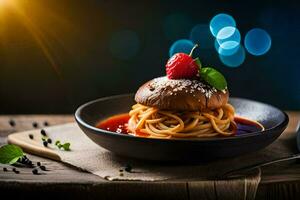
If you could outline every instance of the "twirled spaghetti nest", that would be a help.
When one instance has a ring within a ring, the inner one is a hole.
[[[235,134],[237,129],[237,125],[234,121],[234,114],[235,112],[233,106],[227,103],[227,104],[220,108],[212,111],[204,112],[191,111],[187,112],[180,112],[160,110],[156,108],[146,106],[139,104],[132,105],[132,109],[129,113],[130,117],[128,124],[128,128],[130,132],[135,135],[140,135],[141,132],[145,137],[160,138],[198,138],[219,136],[230,136]]]

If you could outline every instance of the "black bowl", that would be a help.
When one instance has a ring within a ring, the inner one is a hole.
[[[230,98],[230,102],[235,108],[238,115],[257,121],[264,125],[265,131],[251,133],[238,136],[194,139],[157,139],[137,137],[129,135],[112,132],[96,128],[95,125],[101,120],[113,115],[123,113],[129,112],[131,106],[135,103],[132,94],[123,95],[108,97],[89,102],[79,107],[75,114],[75,118],[80,127],[87,136],[98,145],[118,155],[147,160],[166,161],[197,161],[228,157],[232,157],[256,151],[265,147],[272,143],[283,132],[287,125],[289,120],[287,115],[282,111],[272,106],[262,103],[250,100],[238,98]]]

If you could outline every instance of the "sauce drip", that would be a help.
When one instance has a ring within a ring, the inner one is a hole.
[[[96,126],[97,128],[114,132],[118,133],[127,134],[129,133],[127,127],[128,121],[130,117],[126,112],[125,114],[121,114],[115,115],[104,120],[99,122]],[[242,134],[254,132],[261,131],[262,129],[259,125],[252,121],[244,118],[239,117],[235,117],[235,119],[234,119],[237,124],[238,129],[236,135],[242,135]],[[136,135],[139,136],[143,137],[147,137],[149,135],[148,134],[137,131]]]
[[[241,135],[247,133],[257,132],[262,130],[262,127],[260,126],[256,123],[250,120],[248,120],[244,118],[238,117],[236,116],[234,119],[235,123],[236,121],[237,127],[237,131],[236,135]]]

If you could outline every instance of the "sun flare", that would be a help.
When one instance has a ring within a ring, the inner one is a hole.
[[[23,26],[31,36],[36,45],[36,47],[40,49],[46,59],[53,70],[57,75],[59,79],[63,79],[62,77],[61,70],[58,63],[58,59],[53,52],[53,45],[49,39],[51,36],[51,40],[55,39],[57,43],[61,43],[62,39],[58,36],[53,36],[53,26],[51,30],[46,29],[49,26],[45,25],[53,21],[58,25],[63,23],[66,24],[66,20],[65,20],[60,16],[50,10],[44,3],[31,1],[21,0],[0,0],[0,39],[5,41],[5,34],[9,34],[9,29],[5,26],[12,20],[17,20],[20,26]],[[2,29],[7,29],[6,31],[2,31]],[[64,46],[63,43],[59,45]],[[64,31],[63,29],[59,31]]]

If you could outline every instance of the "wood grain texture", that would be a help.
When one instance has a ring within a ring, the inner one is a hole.
[[[43,157],[53,159],[51,160],[61,161],[60,157],[53,149],[49,148],[43,146],[42,140],[42,136],[39,130],[30,130],[28,131],[15,133],[8,135],[7,140],[8,143],[17,145],[23,149],[26,153],[29,153]],[[64,134],[64,129],[60,127],[60,132],[58,132]],[[28,138],[30,134],[34,138],[32,139]],[[54,140],[53,143],[55,142]]]
[[[75,121],[73,115],[7,115],[1,116],[0,114],[0,137],[6,136],[10,133],[15,132],[29,130],[36,128],[41,128],[45,127],[45,123],[49,124],[48,125],[48,126],[70,122],[74,122]],[[34,123],[36,123],[37,127],[34,127]]]
[[[8,194],[14,192],[16,198],[18,196],[22,199],[28,197],[40,197],[39,195],[50,197],[62,194],[66,197],[71,197],[75,195],[86,199],[92,199],[97,197],[103,199],[114,199],[118,198],[127,199],[153,199],[157,198],[170,199],[198,199],[199,195],[199,191],[197,185],[202,183],[198,180],[190,180],[151,182],[141,182],[135,181],[131,182],[123,181],[109,182],[104,180],[99,177],[89,173],[83,172],[61,163],[49,159],[41,158],[30,154],[27,156],[35,162],[40,161],[51,170],[42,175],[33,175],[30,169],[21,169],[21,174],[16,174],[12,172],[4,172],[0,169],[0,191],[4,191]],[[266,167],[262,169],[262,179],[257,192],[257,199],[300,199],[300,161],[295,161]],[[0,144],[5,143],[7,135],[13,132],[33,129],[33,122],[38,122],[38,128],[42,128],[46,120],[50,125],[61,124],[74,121],[73,116],[69,115],[18,115],[16,116],[0,116]],[[300,119],[300,112],[288,112],[291,120],[286,132],[294,132]],[[215,191],[207,189],[205,199],[215,199]],[[15,122],[15,126],[11,126],[9,122],[12,118]]]

